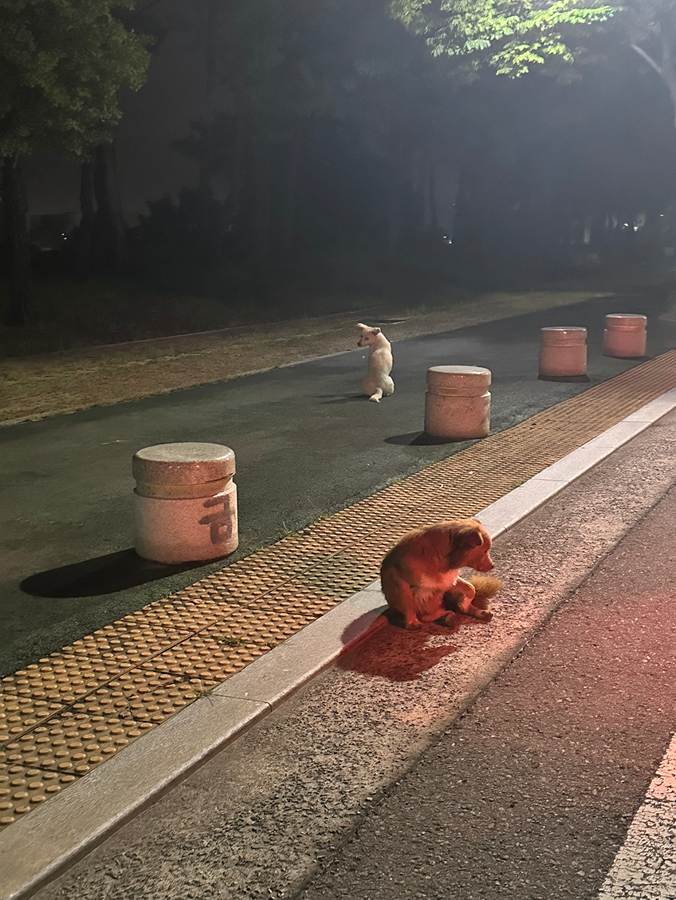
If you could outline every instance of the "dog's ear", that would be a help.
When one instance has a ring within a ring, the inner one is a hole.
[[[381,333],[381,331],[380,327],[376,326],[375,326],[370,330],[376,335]]]
[[[362,323],[358,323],[356,327],[362,330],[362,331],[366,331],[368,330],[368,326]]]
[[[465,549],[469,550],[482,545],[484,542],[480,527],[470,526],[459,532],[456,538]]]
[[[449,542],[447,559],[451,568],[461,567],[463,565],[462,561],[466,556],[470,552],[483,544],[483,538],[479,526],[464,526],[457,529],[451,529],[448,534]]]

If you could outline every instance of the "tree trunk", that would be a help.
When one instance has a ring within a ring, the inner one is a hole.
[[[253,260],[258,272],[266,268],[269,260],[271,229],[271,192],[268,150],[264,138],[254,132],[252,146],[252,177],[253,181],[252,190],[253,207],[252,234],[252,250]]]
[[[285,257],[289,257],[293,251],[295,240],[296,199],[299,173],[301,148],[303,141],[304,124],[296,122],[288,149],[285,192],[283,207],[283,213],[281,233],[281,250]]]
[[[676,68],[672,67],[672,71],[667,73],[665,70],[663,73],[663,80],[668,88],[673,107],[675,123],[676,126]]]
[[[7,235],[8,249],[9,294],[10,302],[6,322],[8,326],[24,327],[31,323],[33,317],[30,243],[27,222],[27,206],[25,186],[21,170],[16,159],[4,158],[2,168],[2,197]]]
[[[96,214],[94,199],[94,181],[93,162],[89,160],[82,163],[80,174],[80,201],[81,219],[79,231],[76,258],[76,273],[79,278],[86,279],[91,274],[92,254],[92,245]]]
[[[404,152],[403,141],[400,137],[396,137],[391,141],[394,147],[393,154],[389,167],[389,183],[387,217],[387,246],[390,259],[394,259],[400,251],[403,241],[405,224],[404,213],[404,183],[403,164]]]
[[[464,273],[480,269],[483,261],[482,212],[480,200],[481,188],[481,180],[477,167],[478,163],[465,164],[459,171],[459,185],[456,202],[453,237],[453,254]]]
[[[210,173],[211,162],[202,160],[199,165],[199,173],[197,203],[197,226],[200,244],[200,250],[207,255],[211,255],[209,251],[213,243],[213,218],[212,214],[213,204],[213,196]]]
[[[439,225],[437,200],[436,189],[436,174],[434,161],[430,161],[428,175],[428,195],[429,209],[430,229],[435,238],[436,238],[440,230]]]
[[[658,62],[638,44],[632,42],[631,47],[654,69],[669,91],[675,123],[676,125],[676,60],[674,52],[674,43],[676,39],[676,16],[670,29],[665,21],[660,24],[661,63]]]
[[[94,189],[97,206],[97,228],[102,244],[102,254],[104,265],[116,272],[122,272],[129,267],[129,250],[119,191],[114,144],[105,144],[97,147],[94,152]]]
[[[676,119],[676,60],[674,52],[674,41],[676,38],[676,14],[672,14],[672,33],[662,33],[662,56],[661,75],[664,82],[668,89],[672,103],[675,121]]]
[[[409,177],[408,181],[409,187],[409,197],[408,202],[409,214],[408,237],[412,245],[417,247],[421,245],[424,239],[427,224],[426,215],[426,206],[428,167],[427,160],[422,152],[409,149],[409,160],[408,165]]]

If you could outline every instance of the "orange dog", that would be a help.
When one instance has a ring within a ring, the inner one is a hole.
[[[462,519],[449,521],[411,531],[386,555],[381,566],[381,583],[383,592],[389,605],[403,615],[406,628],[419,628],[422,623],[432,622],[446,616],[451,611],[486,622],[491,620],[492,614],[486,611],[487,601],[501,586],[501,581],[493,578],[475,578],[476,584],[459,577],[459,569],[469,567],[481,572],[489,571],[494,567],[489,553],[491,546],[490,536],[476,519]],[[457,617],[451,614],[445,624],[455,624]]]

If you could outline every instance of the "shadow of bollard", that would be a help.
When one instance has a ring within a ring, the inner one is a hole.
[[[130,548],[119,552],[64,566],[31,575],[21,582],[20,589],[29,596],[57,599],[100,596],[111,594],[187,571],[202,564],[189,563],[178,565],[169,565],[155,562],[139,557],[134,549]]]

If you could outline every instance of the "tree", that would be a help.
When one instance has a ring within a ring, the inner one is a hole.
[[[459,58],[458,74],[463,73],[470,80],[485,66],[493,68],[496,73],[516,77],[527,73],[534,67],[549,63],[567,66],[573,64],[584,50],[579,38],[590,25],[607,21],[617,11],[614,7],[593,1],[585,6],[582,0],[392,0],[391,14],[414,33],[424,35],[434,56],[448,55]]]
[[[135,0],[0,0],[0,157],[3,169],[2,198],[9,239],[10,306],[8,325],[26,325],[30,314],[30,255],[25,217],[26,211],[20,171],[20,159],[44,148],[54,148],[76,157],[86,157],[94,147],[110,142],[109,126],[120,119],[118,95],[122,88],[138,89],[144,82],[149,60],[145,37],[128,29],[112,13],[116,7],[133,7]]]
[[[631,47],[638,53],[659,76],[669,92],[676,119],[676,7],[672,0],[627,0],[618,17],[622,26],[627,30]]]
[[[434,116],[436,99],[448,97],[448,81],[440,73],[444,67],[430,57],[422,39],[410,34],[388,16],[390,0],[289,0],[282,4],[265,0],[193,0],[194,16],[187,26],[195,32],[204,51],[207,114],[177,146],[198,164],[203,247],[213,259],[222,252],[225,234],[257,271],[273,261],[285,264],[304,249],[304,235],[316,250],[319,242],[336,249],[340,215],[335,203],[349,216],[346,184],[339,190],[338,182],[373,164],[369,179],[375,206],[382,198],[386,204],[392,256],[399,247],[423,195],[434,181],[428,152],[421,152],[423,142],[443,156],[442,142],[437,139],[448,118]],[[362,222],[351,222],[341,231],[356,236]],[[226,196],[217,203],[214,198],[214,185]],[[324,201],[332,208],[318,212]]]

